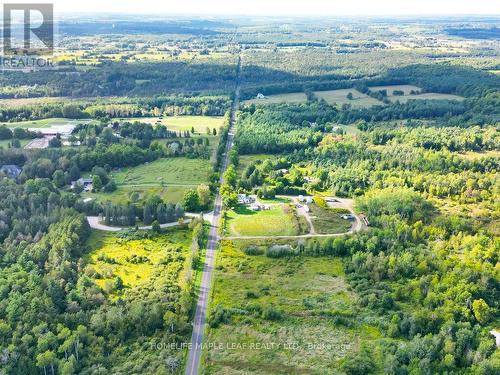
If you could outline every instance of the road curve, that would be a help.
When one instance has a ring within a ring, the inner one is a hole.
[[[193,325],[191,344],[186,365],[185,375],[198,375],[200,366],[207,311],[210,295],[212,273],[215,263],[216,250],[218,241],[218,229],[222,205],[222,200],[220,194],[218,190],[215,201],[215,205],[209,234],[205,261]],[[241,61],[240,56],[238,59],[237,80],[234,99],[231,112],[230,126],[221,171],[220,185],[223,181],[223,174],[226,170],[228,165],[228,155],[233,145],[234,135],[234,127],[236,119],[236,114],[239,104]]]

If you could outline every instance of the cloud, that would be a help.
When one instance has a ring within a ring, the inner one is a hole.
[[[181,1],[175,0],[88,0],[84,1],[76,0],[54,0],[56,12],[108,12],[146,14],[195,14],[218,15],[293,15],[297,16],[316,15],[330,16],[351,15],[419,15],[474,14],[484,14],[489,15],[500,14],[500,2],[488,0],[379,0],[274,0],[185,0]]]

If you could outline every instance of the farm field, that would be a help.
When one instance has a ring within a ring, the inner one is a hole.
[[[207,341],[222,345],[207,350],[204,366],[205,374],[317,374],[336,373],[345,356],[357,352],[361,344],[368,344],[377,340],[381,335],[378,329],[364,322],[365,314],[356,307],[357,295],[349,289],[344,278],[342,260],[331,257],[308,258],[304,257],[273,259],[262,256],[247,256],[239,247],[239,242],[223,241],[218,256],[214,285],[214,294],[211,310],[228,311],[229,316],[224,323],[211,321]],[[354,323],[351,327],[337,323],[340,316]],[[244,349],[253,343],[269,344],[262,348]]]
[[[285,103],[292,104],[303,103],[307,102],[307,98],[305,94],[301,92],[299,93],[291,93],[275,95],[271,95],[267,96],[263,99],[254,99],[246,100],[242,103],[249,105],[254,104],[259,105],[276,104]]]
[[[376,105],[384,105],[383,103],[373,98],[354,89],[338,89],[340,90],[320,91],[315,92],[315,95],[319,98],[324,99],[328,104],[333,105],[335,104],[340,107],[345,104],[350,104],[354,108],[359,108],[368,107]],[[350,100],[346,96],[350,93],[352,93],[354,99]]]
[[[387,90],[387,96],[392,102],[398,101],[402,103],[406,102],[409,100],[417,100],[421,99],[434,100],[463,100],[464,98],[457,95],[437,93],[431,93],[411,94],[412,90],[418,93],[422,91],[422,89],[416,86],[410,85],[389,85],[387,86],[380,86],[370,87],[370,91],[376,91]],[[394,90],[404,91],[404,96],[393,95]]]
[[[0,99],[0,107],[9,107],[29,105],[38,104],[44,104],[61,102],[71,100],[70,98],[64,97],[35,97],[31,98],[18,98]]]
[[[228,211],[225,223],[225,231],[228,236],[280,236],[295,235],[299,234],[299,223],[292,212],[292,208],[286,205],[281,205],[277,206],[271,206],[270,210],[255,212],[243,206],[239,206],[233,211]]]
[[[385,86],[377,86],[369,87],[371,91],[378,91],[387,90],[387,94],[389,98],[389,96],[394,96],[393,93],[396,90],[403,91],[405,96],[410,94],[411,91],[420,92],[423,90],[419,87],[412,85],[387,85]]]
[[[406,102],[409,100],[456,100],[461,101],[465,99],[461,96],[449,94],[433,93],[424,93],[417,95],[397,96],[393,96],[389,97],[389,100],[394,101]]]
[[[212,130],[214,127],[218,132],[223,123],[225,118],[218,116],[176,116],[168,117],[168,116],[161,119],[158,117],[128,118],[117,118],[114,120],[120,120],[132,122],[136,121],[146,123],[153,125],[160,124],[165,125],[169,130],[176,131],[190,131],[194,127],[195,131],[202,135],[206,135],[206,128],[208,127]]]
[[[0,125],[5,125],[11,129],[18,128],[48,128],[52,126],[69,125],[85,124],[93,122],[92,120],[84,119],[77,119],[55,118],[48,118],[50,119],[35,120],[31,121],[13,122],[8,122],[0,123]]]

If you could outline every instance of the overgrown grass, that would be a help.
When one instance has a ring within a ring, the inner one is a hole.
[[[168,279],[176,283],[180,286],[184,285],[184,274],[191,266],[185,263],[190,250],[191,236],[191,231],[184,229],[170,229],[161,234],[154,236],[150,239],[122,239],[118,234],[93,231],[87,243],[90,251],[85,258],[87,265],[84,272],[111,298],[116,298],[120,296],[126,296],[130,293],[137,293],[141,289],[154,290],[156,284],[161,285]],[[123,290],[116,289],[115,283],[118,276],[123,283]]]
[[[349,231],[351,227],[353,222],[345,219],[341,218],[341,215],[350,213],[347,209],[341,209],[321,208],[316,204],[312,204],[308,207],[310,207],[311,211],[310,215],[312,220],[313,225],[317,233],[322,234],[327,234],[344,233]]]
[[[373,98],[354,89],[338,89],[340,90],[320,91],[314,93],[319,98],[323,99],[329,104],[333,105],[335,104],[339,107],[345,104],[350,104],[354,108],[360,108],[369,107],[375,105],[383,105],[383,103]],[[347,96],[350,92],[353,97],[350,101]]]
[[[223,241],[218,256],[210,314],[211,320],[216,309],[226,312],[225,320],[214,327],[209,328],[207,342],[216,343],[215,347],[206,350],[203,374],[319,374],[336,373],[344,354],[358,350],[360,341],[368,342],[381,336],[378,329],[370,325],[357,323],[362,315],[355,306],[356,295],[350,291],[344,279],[341,259],[331,257],[315,258],[298,257],[271,259],[262,255],[252,256],[245,255],[240,248],[240,241]],[[266,346],[261,348],[249,347],[256,342]]]

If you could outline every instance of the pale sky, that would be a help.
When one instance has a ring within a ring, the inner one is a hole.
[[[306,16],[315,15],[326,16],[349,15],[443,15],[466,14],[500,15],[500,1],[496,0],[231,0],[89,0],[31,0],[25,2],[53,2],[56,12],[111,12],[145,14],[161,14],[236,15],[275,15]],[[14,0],[5,0],[4,2],[18,2]]]

